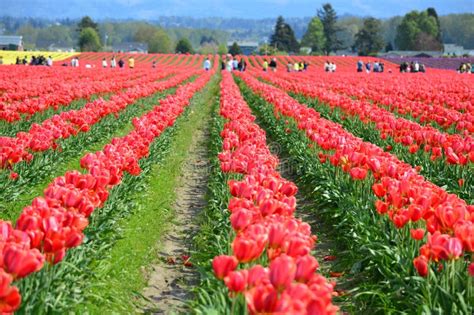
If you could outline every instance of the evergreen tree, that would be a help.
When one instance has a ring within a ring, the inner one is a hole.
[[[100,50],[101,46],[99,36],[96,31],[96,30],[91,27],[85,27],[81,32],[79,36],[79,39],[78,44],[82,52],[89,51],[96,52]]]
[[[270,45],[276,48],[281,51],[292,52],[297,52],[299,49],[299,44],[292,29],[290,25],[285,22],[282,16],[279,16],[276,23],[274,32],[272,36],[271,35]]]
[[[313,54],[320,54],[324,49],[325,45],[325,41],[324,30],[323,25],[321,21],[318,17],[313,17],[309,23],[308,28],[302,39],[302,45],[306,46],[311,47]]]
[[[413,11],[405,15],[401,23],[397,28],[397,34],[395,40],[395,42],[399,49],[404,50],[442,50],[443,47],[441,41],[437,38],[440,36],[440,32],[436,18],[431,15],[426,11],[423,12]]]
[[[384,47],[384,43],[383,38],[380,31],[381,29],[381,21],[371,17],[364,20],[364,24],[362,28],[355,36],[355,46],[360,56],[374,55],[378,52]]]
[[[432,17],[435,19],[438,29],[438,33],[436,37],[436,39],[440,42],[442,42],[442,38],[440,21],[437,13],[435,9],[431,7],[427,9],[427,12],[428,16]]]
[[[234,42],[231,47],[230,46],[229,53],[233,56],[234,56],[242,54],[242,51],[240,47],[237,43],[238,42]]]
[[[99,32],[98,24],[93,21],[89,16],[85,16],[79,21],[77,30],[80,34],[84,28],[91,28],[95,30],[98,34]]]
[[[176,53],[184,53],[182,54],[189,53],[193,53],[193,48],[189,40],[185,38],[181,38],[177,43],[175,50]]]
[[[340,29],[336,26],[337,19],[337,15],[331,4],[327,3],[323,5],[322,9],[318,10],[317,14],[323,25],[325,40],[324,48],[324,52],[328,55],[332,52],[342,48],[342,42],[338,38],[337,34]]]

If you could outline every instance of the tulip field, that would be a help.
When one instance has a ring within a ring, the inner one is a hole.
[[[474,314],[474,76],[447,70],[427,68],[427,73],[399,73],[397,65],[385,61],[385,73],[356,73],[357,57],[276,56],[277,71],[263,71],[264,56],[238,57],[248,63],[245,72],[221,70],[221,64],[228,56],[208,56],[213,67],[203,70],[204,55],[116,54],[125,61],[125,68],[102,68],[101,61],[113,57],[109,52],[56,56],[54,67],[0,65],[0,312],[22,314],[176,313],[195,314],[377,314]],[[185,219],[177,214],[177,208],[187,206],[175,200],[193,199],[186,189],[177,190],[185,184],[205,187],[202,197],[206,205]],[[164,243],[173,227],[190,223],[194,226],[192,235],[182,236],[185,254],[164,253]],[[189,183],[184,175],[196,171],[186,161],[193,159],[205,164],[207,176]],[[156,274],[165,272],[159,266],[172,268],[170,275],[186,292],[173,295],[177,284],[156,280]],[[204,134],[203,156],[193,156],[196,134]],[[287,72],[287,64],[305,61],[310,65],[306,71]],[[338,65],[336,73],[324,72],[323,63],[328,59]],[[62,66],[73,57],[80,57],[81,67]],[[135,58],[135,68],[127,68],[128,57]],[[144,292],[151,286],[157,292],[153,298]],[[364,62],[377,60],[364,56]]]

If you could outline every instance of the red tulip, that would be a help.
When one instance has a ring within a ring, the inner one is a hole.
[[[11,275],[0,269],[0,313],[12,313],[17,310],[21,303],[21,297],[19,291],[17,287],[11,286],[13,279]]]
[[[315,258],[309,255],[305,255],[307,256],[302,256],[298,258],[296,262],[297,266],[297,268],[295,276],[296,281],[304,283],[308,281],[315,272],[319,265],[316,259],[317,258]]]
[[[296,272],[297,268],[294,259],[286,255],[281,255],[273,260],[270,264],[270,280],[273,285],[277,291],[281,292],[282,291],[291,284],[295,277]]]
[[[468,267],[468,272],[470,276],[474,277],[474,262],[471,262]]]
[[[233,256],[222,255],[220,256],[216,256],[213,260],[212,264],[215,276],[219,279],[223,280],[230,272],[235,270],[238,265],[238,260]]]
[[[37,249],[25,250],[27,249],[22,249],[18,246],[13,244],[7,244],[3,250],[3,264],[5,269],[8,273],[12,274],[15,279],[22,278],[33,272],[37,271],[42,268],[44,262],[44,258]]]
[[[416,257],[413,262],[414,265],[420,275],[420,276],[425,277],[427,276],[429,271],[428,266],[428,260],[425,256],[421,255],[421,256]]]
[[[247,283],[248,271],[246,270],[240,270],[238,271],[231,271],[224,279],[224,281],[226,285],[229,290],[230,291],[235,293],[242,292],[246,289]]]
[[[422,240],[424,237],[425,230],[421,228],[417,228],[419,229],[411,229],[410,232],[412,238],[416,240]]]

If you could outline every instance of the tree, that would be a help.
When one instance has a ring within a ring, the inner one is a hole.
[[[272,36],[271,35],[270,45],[281,51],[294,52],[298,52],[299,48],[299,44],[295,37],[295,35],[290,25],[285,22],[282,16],[279,16],[276,23],[274,32]]]
[[[404,50],[442,50],[443,47],[438,38],[440,32],[435,17],[428,15],[427,11],[422,12],[412,11],[405,15],[401,23],[397,28],[397,34],[395,40],[395,42],[399,49]]]
[[[380,32],[381,28],[381,22],[374,18],[370,17],[366,19],[365,18],[363,27],[356,35],[355,46],[360,56],[374,55],[381,50],[384,46],[384,41],[382,36]]]
[[[78,44],[82,52],[89,51],[91,51],[96,52],[100,50],[101,46],[98,34],[97,33],[94,29],[90,27],[85,27],[81,32],[79,36],[79,40]]]
[[[318,17],[313,17],[309,23],[308,28],[302,39],[302,45],[306,46],[311,47],[313,54],[318,54],[322,52],[324,48],[325,42],[324,32],[323,25],[321,21]]]
[[[166,32],[162,29],[151,25],[146,24],[139,27],[134,36],[134,40],[138,42],[143,42],[148,44],[148,51],[151,53],[168,53],[172,51],[171,46],[171,41],[169,37]]]
[[[342,42],[338,38],[337,34],[340,29],[336,26],[337,19],[337,15],[335,11],[329,3],[325,3],[322,8],[318,10],[317,15],[321,21],[323,25],[325,40],[324,51],[328,56],[332,52],[342,48]]]
[[[230,54],[234,56],[242,54],[242,51],[240,47],[237,43],[238,42],[234,42],[230,48],[229,51]]]
[[[226,45],[222,43],[223,44],[219,44],[217,52],[219,55],[223,55],[227,54],[228,50],[227,46]]]
[[[437,25],[438,31],[436,38],[440,43],[442,40],[441,27],[439,18],[437,13],[435,9],[431,7],[427,9],[427,12],[428,16],[433,17],[435,20]]]
[[[80,34],[85,28],[90,28],[94,29],[98,34],[99,31],[98,24],[93,21],[89,16],[84,16],[80,21],[78,24],[78,26],[77,30]]]
[[[189,53],[193,53],[193,49],[191,44],[189,40],[185,38],[182,38],[177,42],[175,50],[176,53],[184,53],[182,54]]]

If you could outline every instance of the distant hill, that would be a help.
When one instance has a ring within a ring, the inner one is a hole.
[[[194,46],[198,45],[202,35],[208,33],[221,42],[229,40],[246,40],[262,42],[271,36],[275,24],[276,18],[259,19],[206,17],[201,18],[166,16],[161,16],[146,21],[152,24],[159,25],[167,30],[172,39],[182,36],[190,36]],[[60,46],[73,45],[76,41],[75,27],[79,19],[59,19],[27,18],[0,16],[0,34],[26,34],[25,43],[33,43],[38,47],[43,47],[49,43],[59,41]],[[440,16],[443,42],[448,43],[453,43],[470,49],[474,49],[474,13],[452,14]],[[107,35],[114,44],[131,40],[138,20],[129,19],[125,20],[99,19],[101,27],[101,38]],[[345,47],[351,47],[354,42],[354,36],[362,25],[363,17],[347,15],[340,16],[338,23],[342,30],[339,35]],[[400,23],[402,18],[397,16],[382,20],[382,31],[385,42],[393,45],[397,27]],[[302,37],[306,30],[310,17],[294,18],[284,18],[293,28],[298,39]],[[109,34],[104,26],[108,23],[123,24],[122,31],[115,34]],[[57,34],[53,34],[45,28],[56,25]]]

